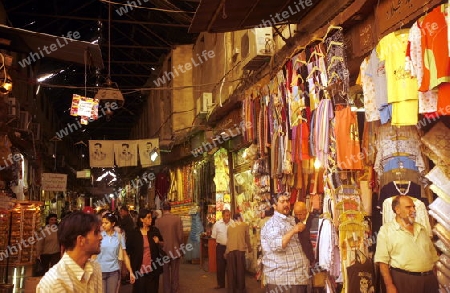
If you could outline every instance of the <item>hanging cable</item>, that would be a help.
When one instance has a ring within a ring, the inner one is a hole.
[[[110,67],[111,61],[111,24],[111,3],[109,3],[108,6],[108,79],[110,82],[111,78],[111,74],[110,76],[111,71]]]
[[[87,62],[88,52],[86,48],[84,55],[84,66],[85,64],[84,69],[84,88],[85,92],[84,96],[87,97]]]

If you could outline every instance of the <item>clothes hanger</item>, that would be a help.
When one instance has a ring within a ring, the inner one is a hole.
[[[308,64],[309,63],[313,62],[310,60],[315,56],[322,57],[326,56],[323,53],[316,50],[314,50],[311,54],[308,60]]]
[[[343,30],[344,29],[340,26],[332,25],[331,24],[328,28],[326,33],[324,37],[322,38],[325,39],[331,31],[335,29],[339,30]]]
[[[328,79],[328,81],[329,83],[334,80],[335,77],[337,80],[341,80],[340,76],[334,71],[333,71],[331,75]]]
[[[329,63],[327,70],[328,72],[330,68],[333,64],[334,63],[337,61],[339,62],[343,62],[344,60],[343,56],[335,56],[337,55],[333,56],[332,57],[330,61],[330,65]]]
[[[298,74],[297,79],[297,80],[293,80],[291,84],[291,86],[297,86],[297,84],[298,80],[301,80],[302,84],[303,83],[305,82],[301,74]]]
[[[308,75],[306,79],[308,80],[309,79],[313,76],[313,73],[317,72],[315,71],[320,71],[318,72],[322,73],[321,69],[317,66],[314,66],[311,71]]]
[[[335,45],[336,46],[342,46],[345,44],[342,42],[334,41],[330,41],[330,43],[329,43],[327,48],[327,52],[330,50],[331,46]]]
[[[317,37],[313,37],[309,42],[308,45],[310,45],[316,42],[323,42],[324,39],[322,38]]]

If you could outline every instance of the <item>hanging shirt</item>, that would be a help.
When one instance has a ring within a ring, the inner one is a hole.
[[[326,167],[328,163],[329,145],[329,131],[330,121],[334,116],[331,99],[322,99],[316,111],[315,120],[314,139],[315,153],[319,161]]]
[[[356,112],[352,112],[350,106],[335,112],[336,117],[335,122],[336,147],[337,153],[337,160],[338,166],[342,169],[362,169],[362,166],[359,135]]]
[[[450,115],[447,106],[450,106],[450,61],[447,38],[448,30],[446,19],[447,15],[446,14],[445,5],[440,5],[434,9],[424,17],[421,24],[422,40],[424,71],[423,79],[419,91],[425,91],[434,89],[438,89],[438,102],[437,107],[440,115]]]
[[[412,77],[405,69],[405,59],[409,35],[407,29],[404,30],[393,32],[381,39],[377,46],[377,52],[380,59],[385,61],[385,67],[387,79],[388,98],[388,102],[392,104],[392,125],[415,125],[418,121],[418,86],[416,78]],[[410,113],[405,116],[404,113]]]
[[[424,17],[421,24],[422,32],[422,46],[424,54],[424,73],[422,83],[420,87],[420,91],[426,91],[435,88],[443,82],[450,82],[450,60],[448,52],[447,39],[447,27],[445,11],[445,5],[440,5],[434,9]]]
[[[421,30],[419,26],[418,21],[412,25],[409,33],[408,46],[407,51],[407,55],[406,70],[410,72],[411,76],[416,77],[419,88],[421,84],[423,77],[423,60],[422,41],[422,37]],[[418,91],[419,109],[419,113],[432,113],[437,111],[438,94],[437,91],[430,90],[428,91]]]
[[[373,263],[371,259],[367,258],[365,262],[361,263],[358,259],[353,265],[347,267],[347,287],[346,285],[347,292],[375,292],[375,285],[374,287],[375,276],[373,267]]]
[[[372,51],[368,61],[367,66],[364,72],[365,75],[370,77],[374,84],[374,99],[378,110],[386,109],[386,105],[388,104],[387,89],[387,80],[385,66],[385,61],[380,61],[377,54],[376,49],[372,50]]]
[[[373,121],[380,120],[380,114],[376,104],[375,85],[372,77],[366,74],[368,63],[368,59],[364,59],[364,60],[360,66],[360,72],[358,77],[357,84],[360,84],[362,86],[364,98],[364,105],[365,115],[366,121]]]
[[[385,61],[385,67],[387,79],[387,88],[388,102],[392,103],[410,100],[417,100],[418,96],[417,91],[418,89],[417,80],[409,75],[405,70],[405,58],[409,34],[407,29],[404,30],[393,32],[381,39],[377,46],[377,53],[381,61]]]
[[[430,237],[432,236],[432,231],[426,207],[424,203],[418,199],[412,198],[415,206],[416,212],[416,216],[415,221],[423,226],[427,232]],[[392,202],[394,197],[391,197],[384,200],[382,208],[383,218],[383,225],[390,222],[395,221],[396,215],[392,209]]]

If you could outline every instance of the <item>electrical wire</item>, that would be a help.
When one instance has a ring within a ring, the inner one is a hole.
[[[186,11],[182,10],[172,10],[159,8],[145,7],[132,4],[128,3],[120,3],[107,0],[98,0],[101,2],[115,5],[128,6],[133,7],[131,8],[136,8],[150,10],[159,11],[169,13],[186,13],[195,14],[195,12]]]
[[[111,3],[109,3],[108,6],[108,79],[110,82],[111,78],[111,39]]]

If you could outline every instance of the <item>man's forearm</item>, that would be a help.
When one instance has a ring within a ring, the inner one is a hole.
[[[384,263],[379,263],[380,268],[380,272],[383,278],[384,282],[386,286],[393,285],[393,282],[392,277],[390,273],[389,265]]]

